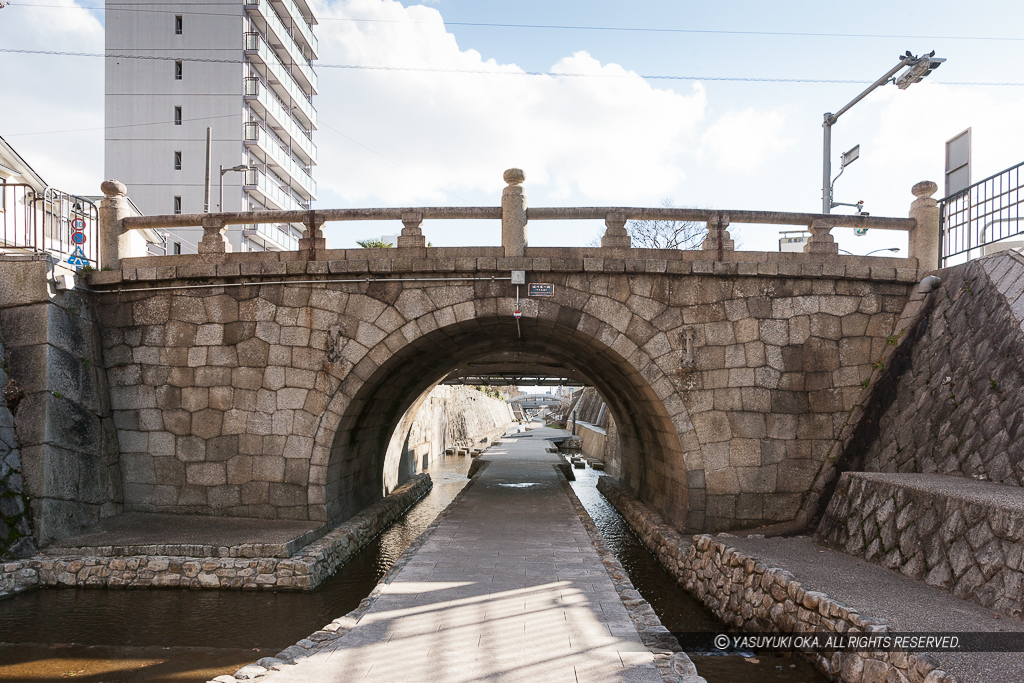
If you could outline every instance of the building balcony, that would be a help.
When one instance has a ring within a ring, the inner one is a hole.
[[[279,134],[289,138],[292,151],[307,158],[310,164],[315,164],[317,159],[317,149],[311,138],[311,132],[301,127],[289,109],[272,88],[268,86],[256,76],[245,78],[244,88],[245,98],[254,112]]]
[[[250,239],[255,239],[261,242],[266,250],[287,251],[294,251],[298,249],[298,239],[292,233],[288,225],[268,224],[262,223],[243,225],[242,234]]]
[[[296,30],[305,41],[308,48],[311,54],[311,59],[316,59],[319,51],[318,42],[311,25],[306,21],[305,17],[293,0],[274,0],[282,5],[289,17]]]
[[[316,183],[311,177],[309,169],[302,166],[276,136],[259,122],[247,122],[243,124],[244,130],[244,142],[247,148],[256,148],[265,157],[264,161],[280,169],[279,175],[288,176],[291,180],[291,188],[304,195],[307,200],[316,198]]]
[[[246,9],[254,19],[258,18],[257,24],[264,23],[259,28],[273,34],[282,46],[291,64],[290,73],[306,82],[300,84],[304,91],[309,90],[312,94],[316,94],[317,86],[317,76],[310,62],[293,36],[294,31],[285,25],[285,22],[274,7],[266,0],[246,0]],[[274,40],[270,40],[270,44],[278,44]]]
[[[247,32],[245,36],[245,52],[251,64],[259,71],[261,66],[266,73],[266,81],[285,102],[289,101],[295,106],[293,110],[307,119],[301,123],[308,123],[308,128],[316,129],[317,113],[312,104],[310,95],[306,94],[293,76],[258,32]]]
[[[259,168],[250,168],[245,174],[245,183],[244,188],[246,192],[254,195],[259,203],[272,210],[308,210],[308,203],[303,203],[291,194],[288,188]]]

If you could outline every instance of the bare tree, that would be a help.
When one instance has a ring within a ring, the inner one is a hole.
[[[643,220],[636,220],[626,223],[626,229],[632,239],[632,247],[641,248],[695,250],[699,248],[703,241],[707,231],[706,226],[703,222],[695,221]],[[663,200],[662,205],[667,208],[676,208],[674,203],[670,200]]]

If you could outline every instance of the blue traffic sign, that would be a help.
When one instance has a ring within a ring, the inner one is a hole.
[[[71,241],[77,245],[81,245],[85,243],[87,238],[85,234],[81,232],[76,232],[71,235]]]

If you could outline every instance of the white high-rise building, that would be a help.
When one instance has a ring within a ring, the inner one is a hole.
[[[129,196],[144,214],[200,213],[204,210],[206,130],[212,128],[212,162],[210,211],[287,210],[308,209],[317,192],[312,173],[317,157],[312,138],[317,116],[311,100],[317,91],[317,77],[310,63],[317,57],[316,20],[306,0],[245,0],[180,3],[139,0],[106,3],[106,97],[105,174],[126,184]],[[302,225],[261,225],[231,226],[227,235],[234,251],[295,250]],[[203,232],[199,228],[168,231],[167,253],[194,253]],[[219,206],[219,167],[226,169],[244,166],[248,169],[223,173],[223,207]]]

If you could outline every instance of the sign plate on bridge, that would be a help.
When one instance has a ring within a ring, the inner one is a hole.
[[[545,297],[554,295],[554,285],[549,283],[532,283],[528,285],[528,295],[532,297]]]

